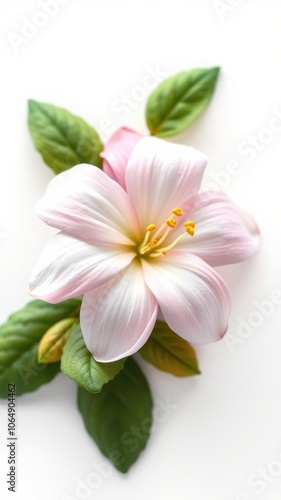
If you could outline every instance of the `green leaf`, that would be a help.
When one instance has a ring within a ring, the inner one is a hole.
[[[116,468],[122,472],[127,472],[130,467],[137,459],[141,451],[145,448],[149,435],[152,422],[152,399],[149,387],[146,379],[137,364],[129,357],[122,371],[112,381],[105,385],[100,393],[94,395],[80,388],[78,394],[78,406],[83,418],[87,430],[105,456],[109,458]]]
[[[80,386],[92,393],[99,393],[104,385],[114,378],[122,369],[125,363],[125,359],[109,363],[100,363],[94,360],[94,358],[85,345],[80,327],[80,325],[76,325],[69,337],[63,350],[61,361],[61,369],[65,374],[76,382]]]
[[[62,360],[61,359],[63,348],[66,343],[69,336],[72,330],[77,323],[79,318],[72,317],[70,318],[66,318],[58,322],[54,325],[50,327],[40,340],[38,351],[38,363],[51,363]]]
[[[103,146],[96,131],[81,118],[72,114],[68,111],[64,109],[50,104],[29,100],[28,103],[29,110],[28,123],[31,135],[36,148],[40,153],[45,161],[53,170],[56,174],[66,170],[77,164],[86,163],[102,167],[102,161],[100,156]]]
[[[186,341],[173,332],[165,322],[157,321],[153,331],[145,345],[139,351],[143,358],[160,370],[167,372],[180,377],[190,376],[200,374],[196,354],[194,350],[187,341]]]
[[[16,312],[8,318],[7,322],[0,327],[0,397],[7,398],[7,387],[9,383],[16,383],[16,395],[20,395],[24,393],[33,391],[51,380],[59,372],[60,368],[59,363],[49,364],[37,364],[37,358],[38,348],[40,340],[44,333],[54,324],[60,320],[72,314],[81,304],[80,300],[73,299],[57,304],[51,304],[38,300],[33,301],[29,303],[21,310]]]
[[[219,72],[218,67],[203,69],[195,69],[180,73],[163,81],[152,93],[148,100],[146,108],[146,121],[151,134],[160,137],[169,137],[178,134],[187,128],[203,111],[209,103],[214,91]]]

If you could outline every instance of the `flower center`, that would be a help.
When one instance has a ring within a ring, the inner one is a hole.
[[[181,217],[183,214],[182,209],[176,206],[171,212],[171,216],[157,229],[156,224],[149,224],[146,228],[146,233],[143,242],[139,245],[138,250],[139,254],[143,257],[146,253],[150,257],[158,257],[162,255],[166,255],[167,251],[168,251],[175,247],[180,240],[188,234],[191,236],[193,236],[195,232],[195,223],[192,221],[188,221],[183,224],[185,231],[181,235],[174,239],[174,241],[168,245],[165,245],[165,241],[171,233],[177,224],[175,217]]]

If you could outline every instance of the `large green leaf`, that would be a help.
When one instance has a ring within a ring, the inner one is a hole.
[[[80,388],[78,394],[78,406],[83,418],[88,432],[95,441],[104,455],[109,458],[116,468],[122,472],[127,472],[130,467],[137,459],[141,451],[145,448],[149,435],[152,422],[152,399],[149,387],[146,379],[137,364],[129,357],[122,371],[112,381],[105,385],[99,394],[92,394]]]
[[[36,148],[41,154],[44,160],[53,170],[56,174],[68,169],[75,165],[82,163],[86,163],[101,167],[102,163],[100,156],[103,146],[96,131],[81,118],[72,114],[68,111],[64,109],[50,104],[29,100],[28,102],[29,108],[28,123],[32,138]]]
[[[194,350],[187,341],[186,341],[173,332],[165,322],[157,321],[153,331],[145,345],[139,351],[143,358],[160,370],[167,372],[180,377],[189,376],[200,374],[196,354]]]
[[[61,361],[61,370],[79,385],[92,393],[99,393],[104,385],[114,378],[122,369],[124,365],[125,359],[109,363],[100,363],[94,360],[94,358],[85,345],[79,324],[74,328],[69,337],[63,350]]]
[[[33,301],[27,304],[22,310],[18,311],[8,318],[7,322],[0,327],[0,397],[7,397],[7,387],[9,383],[16,383],[16,395],[33,391],[42,385],[48,382],[59,372],[60,368],[59,363],[47,364],[38,364],[37,360],[38,346],[41,338],[46,331],[54,324],[62,319],[71,315],[81,304],[80,300],[72,299],[58,304],[51,304],[38,300]]]
[[[210,101],[214,91],[219,72],[219,67],[217,67],[202,69],[195,69],[180,73],[163,81],[152,93],[148,100],[146,110],[146,121],[151,134],[160,137],[168,137],[178,134],[188,127],[203,111],[207,106]]]

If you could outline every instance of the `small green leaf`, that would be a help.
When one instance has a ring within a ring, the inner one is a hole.
[[[190,376],[200,374],[196,354],[194,350],[187,341],[186,341],[173,332],[165,322],[157,321],[153,331],[145,345],[139,351],[143,358],[160,370],[167,372],[180,377]]]
[[[178,134],[187,128],[203,111],[209,103],[214,91],[219,72],[218,67],[203,69],[195,69],[180,73],[163,81],[152,93],[148,100],[146,108],[146,121],[151,134],[160,137],[169,137]]]
[[[63,350],[61,361],[61,369],[65,374],[76,382],[80,386],[92,393],[99,393],[104,385],[114,378],[122,369],[125,363],[125,359],[109,363],[100,363],[96,361],[86,347],[83,338],[80,325],[76,325],[69,337]]]
[[[72,330],[77,323],[79,318],[75,318],[66,318],[60,321],[47,330],[41,339],[38,350],[38,364],[47,363],[51,363],[62,360],[61,359],[63,348],[66,343],[69,336]]]
[[[87,430],[105,456],[109,458],[116,468],[122,472],[127,472],[130,467],[137,459],[141,451],[145,448],[149,435],[152,422],[152,399],[149,387],[146,379],[137,364],[129,357],[122,371],[112,381],[105,385],[99,394],[92,394],[80,388],[78,394],[78,406],[83,418]]]
[[[28,123],[31,135],[36,148],[40,153],[45,161],[53,170],[57,174],[74,166],[81,163],[86,163],[101,167],[102,161],[100,156],[103,146],[96,131],[81,118],[72,114],[65,109],[50,104],[29,100],[28,103],[29,108]]]
[[[16,383],[16,395],[20,395],[24,393],[33,391],[51,380],[59,372],[60,368],[59,363],[49,364],[37,364],[38,347],[41,338],[48,329],[54,324],[66,317],[71,315],[81,304],[80,300],[72,299],[58,304],[51,304],[38,300],[33,301],[29,303],[21,310],[16,312],[8,318],[7,322],[0,327],[0,397],[7,398],[7,387],[9,383]]]

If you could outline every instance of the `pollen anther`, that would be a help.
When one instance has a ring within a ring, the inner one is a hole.
[[[193,228],[195,228],[195,223],[192,221],[188,221],[184,223],[185,228],[186,227],[189,226]]]
[[[166,225],[167,223],[168,227],[173,228],[176,226],[176,221],[174,219],[170,218],[166,220]]]
[[[183,214],[182,209],[179,207],[177,207],[172,210],[172,214],[176,215],[177,216],[182,216]]]
[[[163,255],[165,256],[168,251],[175,247],[180,240],[185,237],[187,232],[191,236],[193,236],[195,232],[195,221],[188,221],[183,224],[185,230],[182,234],[177,237],[169,244],[165,246],[161,244],[172,234],[172,230],[176,227],[177,221],[173,217],[173,215],[178,216],[184,215],[180,207],[175,207],[172,212],[172,216],[167,219],[158,229],[152,236],[150,233],[156,229],[156,225],[152,223],[146,227],[146,233],[143,241],[138,248],[139,254],[142,256],[146,255],[153,258]]]
[[[151,224],[146,227],[146,231],[150,231],[148,232],[155,230],[156,229],[156,225],[155,224]]]
[[[195,232],[193,228],[189,226],[186,227],[186,232],[191,236],[193,236]]]
[[[184,223],[185,228],[187,233],[191,236],[193,236],[195,232],[195,223],[192,221],[188,221]]]

